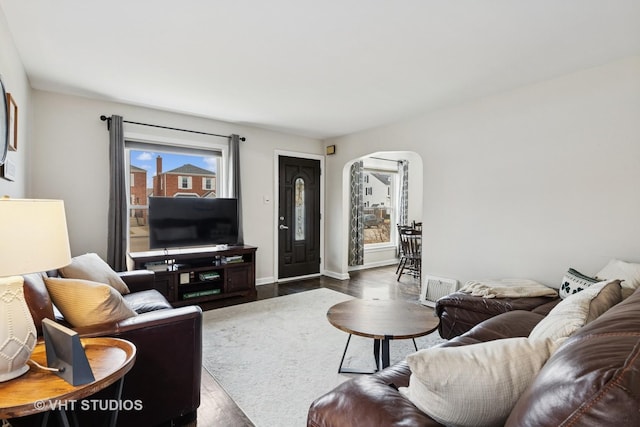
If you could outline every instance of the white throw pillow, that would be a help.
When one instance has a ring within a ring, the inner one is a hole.
[[[611,259],[605,267],[596,274],[596,277],[600,280],[610,280],[617,279],[621,280],[622,292],[623,299],[631,295],[640,285],[640,264],[636,263],[630,263],[615,259]]]
[[[78,327],[118,321],[137,316],[137,313],[127,306],[122,296],[112,287],[106,284],[98,283],[80,279],[45,278],[45,283],[53,302],[68,322],[74,327]]]
[[[422,350],[407,357],[407,361],[412,372],[408,388],[400,388],[401,392],[419,408],[439,423],[449,426],[492,426],[503,425],[520,396],[532,381],[555,348],[555,344],[548,340],[540,341],[521,337],[497,340],[476,344],[457,347],[433,348]]]
[[[559,296],[563,299],[571,295],[581,291],[600,281],[600,280],[585,275],[572,268],[571,267],[563,277],[559,292]]]
[[[586,324],[594,320],[614,305],[622,300],[620,284],[618,280],[599,282],[580,292],[570,295],[553,308],[544,319],[540,321],[530,333],[529,338],[539,340],[549,339],[556,340],[568,337]]]
[[[62,276],[66,278],[79,279],[87,280],[110,285],[123,295],[130,293],[129,289],[125,283],[115,271],[103,260],[96,253],[89,253],[72,258],[72,263],[65,267],[59,269]]]

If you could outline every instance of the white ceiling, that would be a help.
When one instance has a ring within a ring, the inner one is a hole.
[[[554,77],[640,53],[640,0],[466,0],[111,0],[107,1],[69,0],[0,0],[8,25],[33,88],[128,103],[319,138],[336,136],[390,123],[412,115]]]

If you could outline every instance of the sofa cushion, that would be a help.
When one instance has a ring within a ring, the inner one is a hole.
[[[619,280],[599,282],[578,293],[570,295],[553,308],[545,318],[539,322],[529,335],[530,339],[547,339],[556,340],[568,337],[584,325],[594,320],[613,306],[622,300]]]
[[[130,291],[126,284],[114,270],[95,253],[88,253],[72,258],[72,263],[65,267],[59,269],[61,275],[66,278],[89,280],[95,282],[109,284],[121,294],[128,294]]]
[[[171,304],[166,299],[159,291],[154,289],[150,290],[136,292],[125,295],[123,297],[128,307],[135,311],[136,313],[140,314],[148,312],[172,308]]]
[[[399,388],[416,406],[437,421],[445,425],[462,426],[486,426],[503,425],[522,392],[526,389],[548,358],[555,345],[549,340],[531,340],[527,338],[519,337],[498,340],[458,347],[433,348],[422,350],[407,357],[407,362],[412,372],[408,388]]]
[[[559,292],[559,296],[563,299],[571,295],[581,291],[596,283],[600,280],[584,275],[571,267],[563,277]]]
[[[640,287],[640,264],[627,262],[615,259],[612,259],[605,267],[596,274],[596,277],[600,280],[608,280],[617,279],[621,280],[622,294],[623,299],[625,299],[633,293],[636,289]]]
[[[128,307],[123,298],[114,288],[108,285],[81,279],[46,278],[45,283],[53,301],[63,315],[66,321],[73,327],[87,326],[110,322],[115,322],[138,315],[135,311]]]

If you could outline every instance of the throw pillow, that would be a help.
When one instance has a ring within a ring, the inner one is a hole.
[[[599,280],[582,274],[574,269],[570,268],[567,273],[563,277],[561,286],[559,292],[559,296],[563,299],[570,295],[581,291],[587,288],[593,284],[599,282]]]
[[[399,388],[401,392],[419,408],[439,423],[449,426],[490,426],[503,425],[520,396],[533,380],[550,355],[555,346],[551,341],[537,341],[519,337],[491,341],[458,347],[433,348],[422,350],[407,357],[407,361],[412,373],[408,388]]]
[[[619,280],[599,282],[578,293],[570,295],[553,308],[546,317],[539,322],[530,333],[529,338],[539,340],[550,339],[554,341],[568,337],[584,325],[594,320],[614,305],[622,300],[620,284]]]
[[[83,255],[74,257],[70,265],[59,269],[61,275],[66,278],[80,279],[109,284],[123,295],[130,293],[129,289],[125,283],[113,269],[95,253],[88,253]]]
[[[640,285],[640,264],[636,263],[630,263],[615,259],[613,259],[595,276],[600,280],[610,280],[617,279],[621,280],[622,291],[623,299],[632,294]]]
[[[46,278],[45,283],[53,302],[58,308],[64,317],[73,327],[88,326],[103,323],[120,321],[138,314],[127,306],[122,296],[112,287],[108,285],[80,279]]]

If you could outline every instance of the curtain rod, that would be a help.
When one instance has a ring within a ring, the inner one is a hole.
[[[370,156],[367,158],[373,159],[392,162],[399,163],[403,162],[401,161],[403,160],[395,160],[382,158]]]
[[[226,138],[230,137],[227,135],[222,135],[204,132],[178,128],[164,126],[144,123],[123,120],[123,123],[127,123],[137,125],[146,126],[165,129],[192,133],[205,135]],[[100,119],[102,121],[107,121],[107,125],[109,129],[109,127],[111,122],[111,118],[101,114]],[[239,137],[240,141],[244,141],[247,139],[244,137]]]

